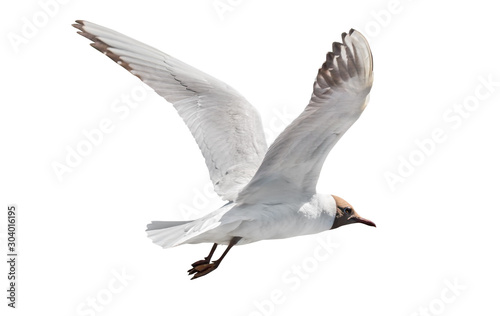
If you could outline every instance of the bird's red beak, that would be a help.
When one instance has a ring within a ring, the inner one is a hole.
[[[367,219],[360,217],[354,217],[356,218],[352,218],[358,223],[361,223],[366,225],[376,227],[375,223]]]

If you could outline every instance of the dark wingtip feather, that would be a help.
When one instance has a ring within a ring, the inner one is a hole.
[[[76,20],[77,24],[72,24],[72,26],[78,29],[78,34],[92,41],[89,45],[104,54],[118,64],[127,70],[127,71],[132,72],[133,68],[118,55],[112,52],[109,45],[105,43],[96,36],[88,32],[84,29],[85,21],[81,20]],[[142,78],[137,74],[132,73],[137,77],[142,80]]]
[[[332,53],[335,55],[340,55],[341,49],[342,44],[338,42],[334,42],[332,45]]]
[[[362,68],[366,66],[362,60],[361,60],[357,49],[361,49],[363,43],[355,43],[348,37],[353,36],[358,37],[358,34],[362,37],[363,36],[358,33],[354,34],[356,29],[351,28],[348,33],[342,33],[342,42],[332,42],[332,51],[326,54],[326,60],[320,69],[319,69],[316,81],[317,86],[322,89],[333,88],[341,86],[352,78],[359,76],[365,77],[369,75]],[[324,93],[330,93],[326,90],[317,90],[317,96]]]

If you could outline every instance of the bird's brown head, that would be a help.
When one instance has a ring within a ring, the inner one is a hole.
[[[333,225],[331,229],[334,229],[346,225],[356,223],[361,223],[370,226],[376,227],[375,223],[362,217],[357,214],[352,206],[347,202],[343,199],[337,196],[333,195],[331,196],[335,199],[336,205],[336,214],[335,219]]]

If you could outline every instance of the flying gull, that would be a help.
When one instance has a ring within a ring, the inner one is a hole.
[[[228,204],[198,219],[187,221],[154,221],[147,225],[147,235],[159,246],[167,248],[185,244],[214,243],[207,257],[194,263],[188,272],[194,280],[215,270],[232,247],[262,240],[284,238],[317,233],[354,223],[359,223],[376,227],[373,222],[361,217],[347,201],[335,195],[316,193],[316,187],[322,166],[331,149],[362,113],[367,104],[373,80],[373,61],[368,41],[354,29],[342,34],[342,43],[335,42],[318,72],[309,104],[304,110],[277,138],[268,149],[259,114],[249,102],[230,86],[156,49],[110,29],[78,19],[73,26],[79,30],[79,34],[91,40],[91,45],[147,84],[173,105],[192,133],[204,157],[215,190]],[[219,259],[212,261],[212,257],[218,245],[228,245]]]

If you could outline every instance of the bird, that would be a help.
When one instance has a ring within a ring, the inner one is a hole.
[[[376,227],[373,222],[360,216],[352,205],[339,196],[315,192],[323,164],[334,145],[360,116],[368,103],[373,81],[373,56],[367,39],[359,32],[353,29],[341,35],[342,41],[333,44],[316,76],[310,101],[301,114],[287,126],[268,148],[259,112],[234,89],[225,83],[157,49],[108,28],[83,20],[76,20],[73,26],[78,29],[78,33],[91,41],[90,45],[136,76],[162,97],[172,104],[191,132],[204,158],[215,192],[228,203],[198,219],[183,221],[153,221],[147,225],[146,234],[157,245],[166,248],[187,244],[209,243],[213,245],[208,255],[192,264],[188,272],[194,280],[216,270],[232,247],[265,240],[286,238],[319,233],[355,223]],[[217,261],[211,259],[219,245],[227,246]]]

